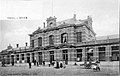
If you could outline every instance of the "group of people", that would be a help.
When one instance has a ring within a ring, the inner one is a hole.
[[[33,62],[36,67],[36,65],[39,66],[39,64],[35,59]],[[28,65],[29,63],[29,68],[31,68],[32,64],[29,60]],[[45,66],[45,61],[43,61],[43,66]]]
[[[59,61],[61,62],[56,61],[56,64],[54,68],[58,69],[61,68],[66,68],[66,66],[65,61]]]
[[[51,65],[55,67],[54,68],[58,69],[61,68],[66,68],[65,61],[53,61],[49,63],[49,68]],[[30,62],[28,62],[29,66],[30,69],[32,65],[32,63]],[[37,67],[39,63],[38,63],[35,61],[33,61],[34,65],[36,65],[36,63],[37,63]],[[45,66],[45,61],[43,61],[42,65]]]
[[[96,60],[94,65],[92,65],[93,71],[100,71],[100,61],[98,59]]]
[[[2,63],[2,67],[5,67],[5,64],[8,64],[8,62],[5,61],[5,59],[2,59],[2,62],[1,63]],[[14,60],[11,60],[11,64],[12,64],[12,66],[14,66]],[[9,64],[10,64],[10,63]]]
[[[2,67],[5,67],[5,59],[3,59],[2,62]]]
[[[87,63],[83,66],[86,66],[84,67],[89,69],[92,68],[94,72],[95,71],[100,71],[100,62],[97,58],[95,62],[89,61],[89,63]]]

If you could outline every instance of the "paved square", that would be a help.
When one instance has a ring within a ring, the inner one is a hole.
[[[105,67],[101,67],[101,71],[99,72],[95,72],[91,69],[84,69],[83,67],[76,65],[78,66],[72,66],[74,65],[70,66],[70,65],[65,68],[66,69],[60,68],[62,69],[56,69],[52,67],[48,67],[46,64],[46,66],[42,66],[36,67],[38,66],[33,66],[31,67],[33,68],[29,69],[27,64],[25,65],[18,65],[12,66],[10,65],[6,67],[0,67],[0,75],[3,76],[118,76],[118,72],[113,69],[112,71],[110,68]]]

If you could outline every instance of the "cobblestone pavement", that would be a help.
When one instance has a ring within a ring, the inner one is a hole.
[[[28,65],[14,65],[16,66],[12,66],[0,67],[0,76],[118,76],[118,72],[109,68],[109,69],[105,67],[101,67],[101,71],[99,72],[95,72],[91,69],[84,69],[83,67],[76,65],[78,66],[67,66],[64,70],[63,68],[59,69],[56,69],[52,67],[45,66],[41,66],[37,67],[38,66],[32,66],[31,70],[30,68],[29,70]]]

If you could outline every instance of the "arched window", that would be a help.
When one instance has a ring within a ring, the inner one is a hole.
[[[50,25],[51,27],[53,24],[53,22],[51,22]]]
[[[38,46],[42,46],[42,37],[39,37],[38,40]]]
[[[68,41],[68,34],[67,33],[63,33],[62,35],[61,33],[61,43],[67,43]]]
[[[51,35],[49,37],[49,45],[54,45],[54,37],[55,36]]]

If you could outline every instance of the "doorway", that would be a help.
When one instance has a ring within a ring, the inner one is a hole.
[[[63,61],[65,61],[66,66],[68,63],[68,50],[64,50],[62,51]]]
[[[14,55],[11,55],[11,63],[14,62]]]
[[[42,65],[43,60],[42,59],[42,52],[38,52],[38,56],[39,60],[38,58],[39,65]]]
[[[30,61],[30,54],[27,54],[27,63],[31,62]]]
[[[93,53],[87,53],[87,61],[92,61],[93,59]]]
[[[54,51],[50,51],[50,61],[51,65],[54,60]]]

